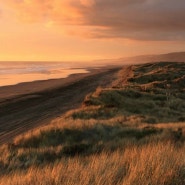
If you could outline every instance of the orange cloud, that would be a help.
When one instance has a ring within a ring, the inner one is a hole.
[[[2,11],[0,6],[0,18],[2,15]]]
[[[58,25],[82,25],[81,29],[69,31],[71,32],[94,38],[127,38],[143,40],[185,40],[185,1],[183,0],[142,0],[70,0],[44,0],[40,1],[36,0],[6,0],[15,10],[18,17],[25,21],[43,21],[55,23]]]
[[[88,8],[93,5],[94,0],[44,0],[40,1],[36,0],[7,0],[7,2],[6,3],[14,9],[17,15],[21,20],[34,22],[39,21],[46,21],[50,20],[57,23],[64,24],[78,24],[82,22],[84,18],[83,15],[87,9]]]
[[[80,0],[81,4],[87,7],[93,7],[91,6],[95,5],[96,1],[95,3],[95,0]]]

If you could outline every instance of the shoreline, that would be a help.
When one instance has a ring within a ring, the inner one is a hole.
[[[94,67],[84,68],[84,70],[88,71],[85,73],[74,73],[70,74],[66,77],[57,78],[42,80],[35,80],[27,82],[22,82],[17,84],[11,85],[0,86],[0,101],[1,103],[2,99],[7,99],[19,96],[26,94],[34,93],[58,87],[67,85],[74,82],[78,80],[80,80],[88,76],[97,74],[106,70],[118,67],[120,66],[104,66],[102,67]]]
[[[120,66],[109,66],[96,69],[88,69],[91,71],[89,73],[81,74],[73,74],[66,78],[54,80],[39,81],[17,84],[19,85],[1,87],[0,90],[0,144],[6,143],[18,135],[42,125],[48,124],[52,120],[70,110],[79,107],[83,101],[86,95],[96,90],[97,86],[105,86],[111,83],[115,76],[122,67]]]
[[[84,68],[75,69],[71,68],[69,69],[65,68],[67,69],[58,69],[54,71],[48,72],[34,72],[28,73],[30,72],[20,73],[14,73],[0,74],[0,87],[7,86],[16,85],[20,83],[23,83],[37,81],[42,81],[50,79],[56,79],[67,78],[69,75],[74,74],[88,73],[88,71]]]

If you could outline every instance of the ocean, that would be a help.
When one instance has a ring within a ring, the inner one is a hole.
[[[0,86],[14,85],[19,83],[26,82],[30,82],[38,80],[43,80],[54,79],[65,78],[71,74],[83,73],[87,73],[90,72],[86,69],[89,67],[93,67],[95,65],[93,64],[90,65],[84,62],[0,62]]]

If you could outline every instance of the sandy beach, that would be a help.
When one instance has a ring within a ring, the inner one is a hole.
[[[41,81],[37,81],[25,83],[21,83],[17,85],[8,86],[0,87],[0,144],[8,142],[17,135],[41,125],[50,123],[49,122],[53,119],[61,115],[70,109],[78,107],[82,103],[85,96],[89,93],[93,91],[99,86],[105,86],[112,81],[117,73],[121,67],[115,67],[107,66],[109,67],[87,69],[90,73],[76,74],[70,75],[69,77],[60,79],[54,79]]]

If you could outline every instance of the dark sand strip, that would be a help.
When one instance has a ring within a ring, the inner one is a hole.
[[[65,79],[50,80],[44,81],[39,81],[19,84],[14,86],[1,87],[0,90],[0,144],[6,143],[13,139],[16,136],[29,130],[37,127],[41,125],[47,124],[53,119],[71,109],[76,108],[81,104],[85,96],[89,93],[93,91],[99,86],[105,86],[111,83],[116,76],[118,71],[120,70],[120,67],[113,67],[115,68],[93,69],[90,73],[86,74],[80,74],[72,75]]]

